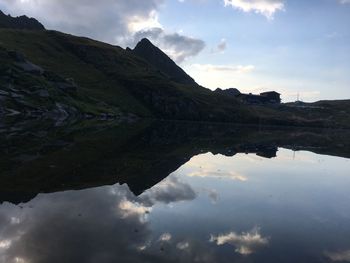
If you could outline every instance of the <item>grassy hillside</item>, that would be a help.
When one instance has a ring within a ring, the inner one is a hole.
[[[44,71],[39,67],[26,60],[22,55],[16,52],[12,52],[0,47],[0,118],[3,117],[10,119],[16,118],[21,116],[27,118],[47,117],[62,121],[70,116],[78,119],[83,113],[92,115],[111,114],[115,115],[119,113],[118,108],[103,104],[98,100],[77,93],[78,86],[72,80],[68,80],[52,72]]]
[[[222,96],[213,95],[211,91],[196,85],[186,85],[173,82],[165,75],[141,58],[121,48],[86,38],[78,37],[54,31],[37,31],[6,29],[0,29],[0,45],[10,50],[14,49],[22,53],[31,61],[47,70],[53,71],[66,78],[72,78],[79,86],[79,94],[85,95],[114,106],[118,106],[123,112],[131,112],[143,117],[154,117],[178,119],[190,119],[223,120],[254,119],[253,113],[241,106],[236,100]]]
[[[150,63],[145,60],[146,56],[139,56],[129,50],[125,50],[119,47],[82,37],[78,37],[54,31],[42,30],[24,30],[0,28],[0,46],[8,50],[15,50],[25,55],[28,60],[48,71],[64,79],[70,79],[77,84],[77,97],[82,98],[81,102],[86,105],[93,101],[104,108],[115,109],[119,112],[130,113],[143,117],[178,120],[194,120],[279,125],[325,127],[350,127],[350,117],[347,105],[339,107],[338,102],[320,102],[314,107],[297,107],[293,105],[265,106],[257,106],[242,104],[232,97],[213,92],[196,84],[185,84],[177,77],[186,78],[185,72],[181,71],[172,61],[165,61],[165,65],[172,65],[171,69],[176,68],[174,75],[169,72],[163,72],[158,63]],[[163,59],[169,59],[156,47],[149,43],[152,57],[157,57],[157,49],[163,64]],[[147,54],[147,49],[142,51]]]

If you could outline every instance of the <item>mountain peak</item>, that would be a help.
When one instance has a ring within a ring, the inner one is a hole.
[[[153,45],[151,41],[149,39],[145,38],[144,38],[140,40],[138,44],[149,44]]]
[[[160,49],[156,46],[147,38],[141,39],[133,50],[133,53],[138,56],[143,58],[157,69],[165,74],[172,80],[179,83],[183,84],[194,85],[199,85],[167,55]]]
[[[22,29],[33,30],[45,30],[45,28],[40,22],[33,18],[30,18],[26,16],[13,17],[9,15],[4,14],[0,9],[0,28]]]

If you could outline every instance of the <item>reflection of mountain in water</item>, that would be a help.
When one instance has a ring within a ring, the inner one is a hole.
[[[80,189],[119,183],[127,183],[130,189],[137,195],[156,184],[196,155],[207,152],[232,156],[238,153],[253,153],[266,158],[275,158],[278,147],[300,150],[309,150],[316,153],[350,157],[349,132],[321,131],[291,129],[285,130],[275,130],[271,128],[263,128],[202,123],[183,123],[169,122],[145,123],[141,122],[132,124],[119,125],[111,123],[88,124],[84,123],[77,124],[66,127],[58,127],[54,128],[49,125],[31,123],[22,126],[18,125],[10,128],[1,128],[1,153],[3,157],[0,162],[1,167],[0,180],[1,201],[10,201],[16,203],[28,201],[40,192],[52,192],[73,189]]]

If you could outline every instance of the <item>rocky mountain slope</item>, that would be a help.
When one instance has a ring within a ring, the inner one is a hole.
[[[45,27],[39,22],[36,19],[32,18],[28,18],[27,16],[13,17],[9,15],[5,15],[0,9],[0,28],[24,29],[29,30],[45,30]]]
[[[199,85],[188,75],[173,61],[163,52],[158,48],[151,43],[148,39],[142,39],[136,46],[132,51],[135,54],[143,58],[156,68],[159,72],[163,73],[170,78],[170,80],[183,84],[194,85]]]
[[[82,118],[83,114],[91,116],[114,115],[118,113],[117,109],[102,104],[97,100],[79,95],[77,91],[80,88],[70,79],[66,79],[52,72],[43,70],[42,68],[30,62],[21,54],[15,51],[9,51],[0,47],[0,59],[2,63],[0,65],[0,118],[42,118],[50,118],[61,122],[69,118]]]
[[[176,73],[172,74],[163,72],[142,57],[118,47],[86,38],[78,37],[50,30],[35,31],[0,28],[0,46],[9,50],[15,50],[25,56],[28,60],[46,70],[54,73],[66,79],[73,79],[78,87],[77,92],[82,96],[86,96],[118,108],[123,112],[133,113],[141,117],[150,117],[183,120],[247,121],[251,122],[257,119],[252,111],[243,107],[234,99],[222,96],[213,95],[211,91],[195,84],[184,84],[176,81],[173,77],[179,75]],[[152,45],[152,52],[158,51],[160,58],[165,54]],[[175,67],[180,71],[174,62],[167,58],[169,63],[174,63]],[[181,77],[189,79],[187,75],[183,72]]]

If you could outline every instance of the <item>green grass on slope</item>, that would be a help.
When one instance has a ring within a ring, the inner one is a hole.
[[[121,48],[86,38],[78,37],[54,31],[33,31],[0,29],[0,45],[13,50],[17,50],[25,55],[30,61],[67,78],[73,78],[80,88],[79,93],[114,106],[120,107],[121,111],[132,112],[141,116],[151,116],[182,119],[212,120],[238,120],[251,119],[254,112],[239,103],[234,99],[223,96],[219,96],[202,87],[183,85],[173,82],[144,60]],[[154,100],[159,98],[159,102]]]
[[[114,62],[123,61],[120,66],[120,70],[127,70],[126,63],[133,64],[131,59],[127,60],[124,54],[121,58],[122,49],[99,42],[94,41],[84,38],[80,38],[53,31],[37,31],[15,30],[0,29],[0,45],[10,50],[16,50],[24,54],[30,61],[41,66],[45,69],[55,72],[67,78],[73,78],[81,88],[79,92],[112,105],[118,105],[122,110],[134,112],[143,115],[150,115],[149,111],[144,107],[119,84],[108,76],[109,72],[104,72],[89,61],[84,61],[79,55],[85,50],[94,49],[104,54],[94,59],[107,61],[101,61],[108,69],[108,59],[114,59]],[[108,58],[108,53],[113,53],[114,58]],[[109,67],[116,69],[115,62]]]

